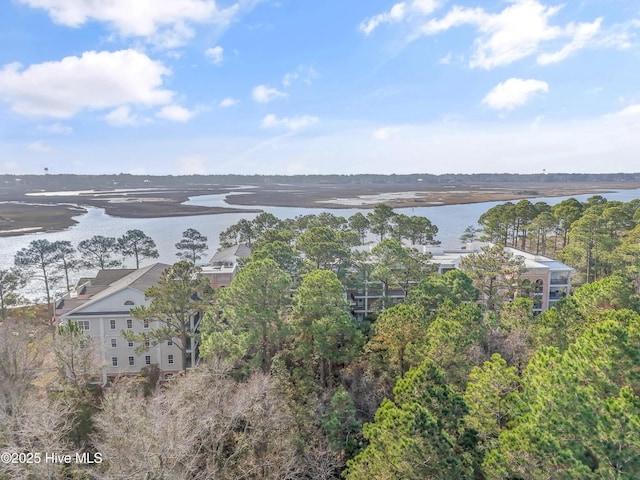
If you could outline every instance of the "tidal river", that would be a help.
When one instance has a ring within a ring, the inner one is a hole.
[[[0,269],[12,268],[15,253],[35,239],[62,240],[70,240],[74,245],[95,235],[118,237],[129,229],[140,229],[153,238],[157,245],[160,256],[156,261],[173,264],[176,260],[174,246],[181,238],[182,232],[189,228],[194,228],[209,238],[209,248],[207,258],[217,251],[219,234],[242,218],[251,219],[258,215],[254,213],[241,213],[148,219],[138,219],[118,218],[106,215],[102,209],[89,207],[87,213],[77,217],[79,223],[65,231],[54,233],[38,233],[20,236],[0,238]],[[500,202],[484,202],[474,204],[405,208],[396,210],[409,215],[422,215],[438,226],[439,232],[437,237],[444,247],[460,247],[459,237],[467,226],[476,224],[480,215]],[[293,218],[300,215],[317,214],[326,211],[346,217],[360,211],[366,214],[367,210],[351,209],[301,208],[264,206],[260,207],[251,206],[271,213],[280,218]],[[224,199],[228,194],[194,197],[186,203],[195,205],[214,206],[226,206]],[[611,200],[628,201],[640,197],[640,189],[618,191],[602,195]],[[552,205],[570,197],[553,197],[551,198],[531,198],[531,202],[544,201]],[[583,202],[593,194],[573,196]],[[88,272],[78,272],[78,276]]]

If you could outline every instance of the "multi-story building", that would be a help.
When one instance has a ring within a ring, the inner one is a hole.
[[[533,254],[506,246],[505,251],[523,259],[526,270],[521,276],[521,280],[529,280],[533,288],[534,314],[547,310],[553,306],[556,302],[570,293],[573,268],[551,258]],[[391,306],[403,301],[405,297],[404,290],[397,288],[391,288],[385,297],[382,284],[376,281],[365,281],[361,287],[348,290],[347,296],[352,308],[352,312],[356,319],[361,320],[374,317],[383,307]],[[481,251],[482,243],[468,244],[466,249],[447,249],[429,246],[419,246],[420,250],[424,253],[428,252],[432,255],[431,260],[440,274],[458,268],[462,259],[472,253],[477,253]],[[388,305],[381,305],[384,300]]]
[[[244,245],[238,244],[215,253],[211,259],[206,265],[202,267],[202,272],[204,276],[210,280],[212,287],[217,288],[223,286],[229,286],[240,268],[239,259],[247,257],[251,254],[251,249]]]
[[[101,376],[104,384],[109,377],[130,374],[139,374],[147,367],[157,366],[163,379],[197,363],[198,359],[198,346],[194,339],[186,345],[187,365],[182,365],[182,353],[173,340],[167,340],[153,347],[148,344],[144,346],[128,340],[123,335],[123,331],[142,333],[162,326],[161,321],[145,321],[136,319],[131,316],[131,309],[140,305],[148,306],[151,302],[145,299],[145,292],[149,287],[156,285],[162,273],[169,265],[158,263],[136,270],[124,269],[101,270],[92,278],[82,278],[70,293],[56,303],[56,316],[60,323],[71,321],[77,322],[84,332],[95,340],[101,360]],[[190,330],[196,332],[200,319],[200,314],[190,319]]]

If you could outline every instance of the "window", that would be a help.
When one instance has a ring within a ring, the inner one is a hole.
[[[145,357],[145,364],[147,365],[151,365],[151,357],[152,356],[148,355],[146,356]]]
[[[150,342],[147,338],[147,340],[145,340],[145,347],[149,348],[150,346]]]
[[[124,302],[124,305],[127,306],[132,306],[136,304],[131,300],[128,300]]]
[[[170,338],[167,342],[167,346],[172,346],[173,344],[173,342]]]
[[[110,322],[110,328],[111,330],[115,330],[116,328],[116,321],[115,319],[111,319]]]
[[[111,338],[111,347],[113,348],[117,348],[117,339],[115,338]]]
[[[169,354],[168,357],[168,362],[169,364],[173,364],[174,362],[174,356],[173,354]]]
[[[118,365],[118,357],[112,357],[112,365],[113,367],[117,367]]]
[[[129,356],[128,359],[129,366],[134,366],[135,364],[135,357],[133,356]]]
[[[134,346],[134,342],[132,341],[128,341],[128,346],[129,348],[133,348]]]
[[[127,319],[126,322],[127,325],[127,329],[131,329],[133,328],[133,324],[132,319]]]
[[[149,321],[150,320],[146,319],[143,321],[143,325],[145,329],[148,329],[149,327]]]
[[[78,325],[82,330],[87,331],[90,329],[89,322],[88,320],[81,320],[77,322]]]

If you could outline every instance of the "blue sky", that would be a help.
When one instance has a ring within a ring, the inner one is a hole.
[[[421,0],[389,1],[327,0],[320,2],[297,0],[13,0],[0,2],[0,172],[5,173],[42,173],[45,166],[53,173],[222,174],[388,173],[559,172],[639,172],[640,132],[640,4],[626,0],[580,0],[562,3],[552,0]]]

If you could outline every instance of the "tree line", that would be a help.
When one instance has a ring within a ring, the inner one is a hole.
[[[640,235],[640,200],[635,199],[628,202],[610,201],[598,194],[582,202],[571,197],[551,207],[545,202],[532,203],[526,199],[516,203],[506,202],[491,208],[479,218],[480,232],[471,227],[466,230],[463,240],[479,237],[503,246],[511,246],[534,253],[553,256],[577,269],[576,281],[586,283],[605,277],[622,268],[638,268],[638,242]]]

